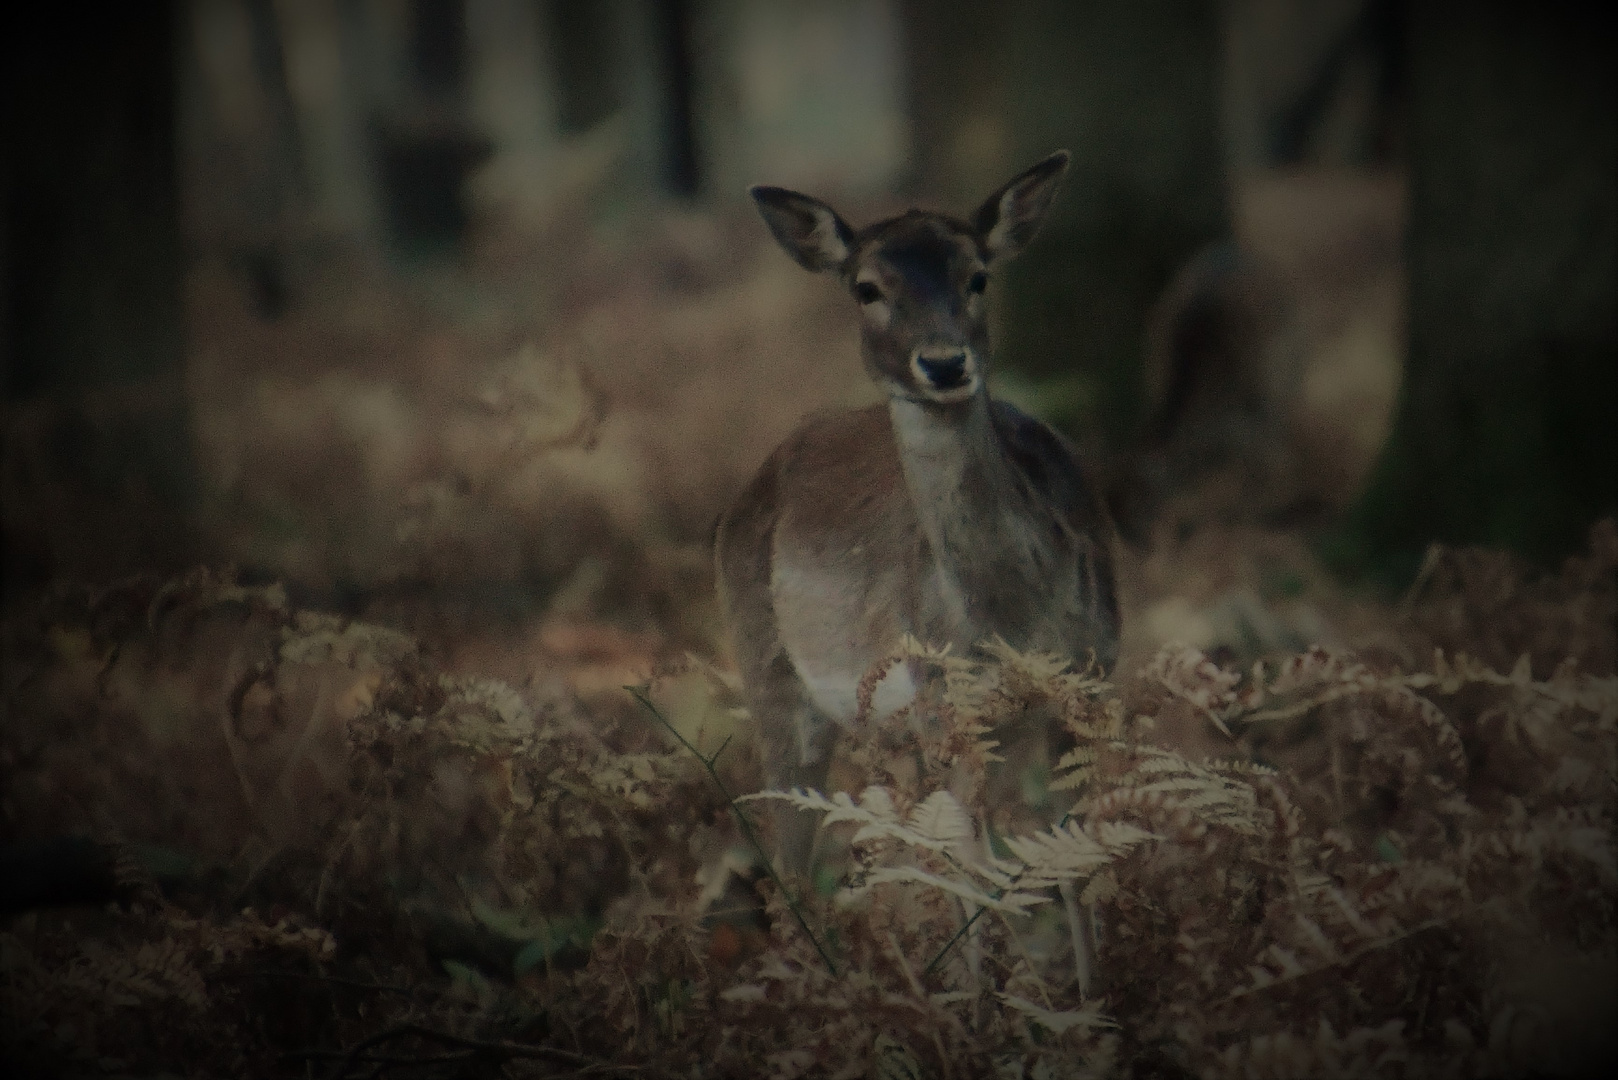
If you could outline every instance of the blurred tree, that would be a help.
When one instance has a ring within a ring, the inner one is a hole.
[[[566,135],[583,134],[607,118],[624,103],[624,91],[616,79],[620,62],[617,52],[621,46],[612,24],[613,12],[604,10],[600,0],[546,0],[545,10],[552,47],[557,99],[556,118],[559,131]]]
[[[292,105],[302,195],[297,217],[324,244],[334,243],[355,252],[368,252],[376,242],[381,218],[367,134],[369,103],[363,82],[362,57],[374,25],[365,18],[375,13],[355,4],[335,4],[327,0],[245,0],[254,12],[258,38],[281,56],[282,70],[263,74],[264,88],[285,94]],[[413,43],[425,77],[455,78],[464,53],[464,34],[450,33],[458,26],[459,6],[443,0],[437,4],[421,3],[420,26]],[[195,3],[217,4],[221,0],[191,0]]]
[[[474,171],[468,199],[473,220],[481,216],[496,229],[529,234],[542,230],[553,209],[554,174],[557,166],[561,106],[566,103],[567,78],[557,76],[562,48],[539,6],[507,0],[469,0],[466,4],[466,95],[472,128],[489,139],[489,161]]]
[[[293,299],[283,236],[288,221],[303,213],[308,201],[293,104],[284,75],[286,64],[275,13],[266,0],[193,0],[184,6],[179,44],[178,163],[185,229],[191,256],[201,259],[220,258],[244,277],[258,313],[267,319],[281,316]]]
[[[761,182],[784,185],[836,200],[857,217],[861,201],[891,193],[906,163],[910,132],[904,75],[904,27],[896,0],[706,0],[692,5],[692,110],[703,195],[720,203],[743,199],[748,186]]]
[[[174,161],[173,19],[166,6],[82,21],[27,20],[0,33],[7,46],[4,64],[7,308],[6,394],[14,398],[60,387],[166,377],[177,370],[180,354],[178,221]]]
[[[1588,525],[1618,501],[1618,338],[1615,334],[1615,217],[1618,134],[1618,86],[1613,79],[1614,35],[1610,21],[1577,18],[1563,5],[1478,5],[1450,0],[1413,0],[1410,6],[1408,135],[1411,175],[1409,353],[1399,414],[1374,477],[1350,524],[1329,540],[1328,551],[1345,568],[1397,585],[1409,580],[1427,542],[1497,544],[1546,560],[1581,546]]]
[[[1404,0],[1358,0],[1349,9],[1349,18],[1331,37],[1322,54],[1306,68],[1306,79],[1268,121],[1267,160],[1277,165],[1294,165],[1314,159],[1331,164],[1367,165],[1388,163],[1399,149],[1398,104],[1403,94]],[[1316,3],[1297,7],[1315,14]],[[1361,113],[1351,119],[1338,115],[1345,111]]]
[[[516,27],[499,27],[500,15],[513,15],[514,4],[481,4],[480,41],[469,43],[466,0],[409,0],[403,5],[405,33],[392,40],[405,48],[392,58],[394,86],[374,103],[374,137],[383,209],[394,256],[407,264],[452,261],[465,239],[470,218],[465,182],[470,172],[489,159],[496,137],[507,134],[504,118],[488,115],[489,85],[511,75],[513,58],[519,65],[533,53],[538,42],[510,42],[512,49],[468,49]],[[505,87],[508,93],[532,93],[538,90],[531,79]],[[474,114],[485,124],[495,131],[479,130]],[[468,68],[475,65],[481,70],[469,81]]]
[[[662,184],[667,193],[686,199],[696,196],[702,183],[693,110],[693,17],[691,0],[664,0],[653,7],[659,69],[664,84],[661,149],[663,165]]]
[[[912,130],[910,158],[905,187],[911,197],[964,211],[1011,175],[1009,128],[1005,120],[1009,87],[1003,73],[1006,39],[1003,9],[971,0],[902,0],[907,82],[906,105]]]
[[[175,159],[176,11],[167,4],[113,5],[88,16],[66,9],[10,10],[0,31],[0,188],[4,195],[0,265],[6,465],[6,574],[9,587],[52,572],[168,566],[185,557],[179,536],[152,536],[150,514],[170,523],[188,507],[194,484],[183,390],[182,261]],[[57,515],[51,528],[37,520],[49,506]]]
[[[1016,0],[983,13],[962,13],[953,6],[908,5],[921,167],[930,171],[954,167],[928,147],[958,147],[950,154],[977,172],[979,157],[997,157],[1001,179],[1062,146],[1074,152],[1070,176],[1039,242],[1007,269],[997,345],[1009,368],[1039,386],[1043,414],[1084,441],[1117,447],[1135,431],[1142,408],[1142,349],[1147,314],[1177,269],[1199,249],[1229,233],[1223,161],[1219,138],[1221,34],[1213,0],[1099,0],[1077,5],[1062,0]],[[1001,104],[1011,130],[996,134],[982,103]],[[952,141],[934,129],[965,120]],[[985,72],[982,57],[993,57],[993,71]]]

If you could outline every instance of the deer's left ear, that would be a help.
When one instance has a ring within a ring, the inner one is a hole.
[[[973,222],[991,262],[1003,260],[1018,253],[1032,240],[1052,202],[1070,160],[1069,152],[1061,149],[1010,181],[988,198],[974,215]]]
[[[790,190],[768,186],[755,186],[749,190],[775,239],[801,266],[816,272],[840,270],[851,255],[854,244],[853,232],[832,208],[818,199]]]

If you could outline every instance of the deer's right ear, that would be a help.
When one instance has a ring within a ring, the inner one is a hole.
[[[1068,165],[1071,154],[1061,149],[1011,180],[987,199],[973,219],[991,263],[1014,256],[1032,240],[1049,208]]]
[[[830,206],[814,198],[782,188],[761,185],[751,188],[750,192],[771,232],[779,243],[799,264],[813,272],[839,270],[853,253],[854,240],[852,231]]]

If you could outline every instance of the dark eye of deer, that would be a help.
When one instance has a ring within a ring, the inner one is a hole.
[[[882,292],[874,283],[861,281],[855,284],[854,293],[857,299],[862,305],[876,302],[882,299]]]
[[[977,294],[983,293],[986,289],[988,282],[987,274],[982,271],[977,271],[969,278],[968,287],[971,292]]]

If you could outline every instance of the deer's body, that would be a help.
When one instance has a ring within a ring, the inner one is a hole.
[[[1067,160],[1059,154],[995,193],[972,225],[916,211],[855,234],[823,203],[779,189],[754,190],[767,221],[791,254],[810,269],[837,270],[865,309],[864,357],[872,376],[890,392],[888,404],[814,416],[779,446],[720,522],[715,544],[719,591],[750,706],[761,723],[768,783],[775,787],[823,786],[834,731],[858,712],[858,684],[875,663],[892,653],[904,634],[961,651],[997,634],[1016,648],[1053,651],[1110,665],[1116,653],[1118,621],[1105,519],[1070,445],[1044,424],[989,396],[984,379],[988,354],[982,299],[986,268],[1029,240]],[[871,712],[880,717],[905,703],[914,691],[907,668],[899,666],[878,685]],[[787,864],[804,869],[812,837],[800,822],[784,819],[782,843]]]

